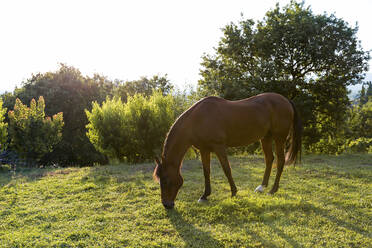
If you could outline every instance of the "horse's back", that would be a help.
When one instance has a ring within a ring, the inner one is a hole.
[[[238,101],[230,101],[217,97],[207,97],[200,101],[193,111],[189,121],[190,129],[192,132],[194,143],[200,143],[200,145],[207,143],[221,143],[230,146],[236,146],[247,145],[260,139],[269,133],[280,133],[278,132],[288,133],[290,124],[293,117],[293,112],[290,102],[284,97],[275,93],[264,93],[259,95]]]

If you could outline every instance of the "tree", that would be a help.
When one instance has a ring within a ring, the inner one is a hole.
[[[4,121],[5,119],[5,114],[7,110],[7,109],[3,107],[3,102],[4,101],[0,100],[0,151],[6,149],[7,145],[8,133],[7,129],[8,125],[9,124]]]
[[[113,82],[105,77],[97,74],[92,77],[83,76],[79,70],[73,67],[61,64],[59,69],[54,72],[40,73],[33,75],[24,83],[21,88],[16,88],[13,93],[4,93],[2,97],[4,101],[4,105],[8,110],[12,110],[17,97],[23,102],[28,102],[32,99],[40,96],[44,97],[46,104],[45,112],[49,116],[59,112],[63,112],[65,125],[63,131],[62,140],[52,152],[45,155],[42,159],[45,163],[50,162],[58,163],[63,166],[68,165],[78,166],[91,165],[95,163],[107,163],[107,157],[95,149],[95,148],[86,136],[86,125],[89,123],[85,114],[85,109],[92,110],[92,102],[96,102],[100,104],[105,100],[107,96],[111,97],[114,95],[121,97],[125,103],[127,100],[127,95],[132,96],[138,93],[146,96],[150,96],[154,90],[158,90],[164,95],[170,94],[173,87],[166,76],[154,76],[150,78],[142,78],[139,80],[124,82],[118,80]]]
[[[2,106],[8,110],[12,110],[15,104],[16,98],[14,94],[10,92],[4,92],[5,93],[1,94],[1,97],[3,104]],[[8,117],[6,112],[5,117],[5,121],[8,122]],[[18,90],[17,88],[16,90]]]
[[[85,134],[86,131],[85,126],[88,122],[85,113],[85,109],[91,109],[91,103],[94,101],[101,102],[105,100],[106,96],[112,92],[113,83],[104,77],[95,74],[92,78],[84,77],[78,69],[61,64],[59,69],[55,72],[49,72],[41,74],[36,74],[26,81],[21,88],[16,89],[12,95],[7,94],[5,95],[8,105],[18,97],[22,102],[29,102],[33,99],[43,95],[46,103],[45,113],[50,116],[60,112],[64,112],[64,121],[65,125],[63,131],[62,140],[52,152],[44,155],[43,162],[56,162],[63,166],[68,165],[93,165],[93,163],[105,163],[106,159],[103,155],[96,151],[94,147],[87,138]]]
[[[118,81],[113,94],[122,98],[125,103],[127,100],[127,96],[133,96],[136,94],[141,94],[145,96],[149,96],[152,95],[153,91],[160,91],[163,95],[167,95],[171,93],[173,86],[167,78],[167,75],[161,76],[156,75],[149,79],[146,77],[142,77],[138,80],[124,82]]]
[[[39,163],[41,158],[46,154],[52,151],[56,144],[60,142],[62,137],[63,117],[62,113],[55,114],[52,118],[45,116],[45,103],[43,98],[41,95],[37,102],[33,99],[31,100],[30,107],[23,105],[21,101],[17,98],[13,111],[9,111],[8,115],[9,117],[9,134],[11,138],[11,147],[17,151],[22,158],[26,159],[27,163],[30,164]]]
[[[348,122],[348,126],[350,131],[351,132],[349,136],[352,138],[357,138],[361,137],[372,138],[372,99],[369,100],[369,101],[362,105],[355,105],[350,111],[350,117]]]
[[[371,82],[367,82],[365,85],[363,84],[358,98],[359,106],[361,107],[368,102],[369,99],[372,98],[372,84]],[[365,86],[366,84],[367,88]]]
[[[367,99],[371,99],[372,97],[372,83],[370,80],[368,83],[367,81],[368,88],[366,94],[366,96],[369,98]]]
[[[366,103],[352,106],[352,107],[349,111],[349,118],[347,124],[348,129],[347,138],[347,148],[354,152],[367,152],[372,153],[372,97]]]
[[[316,143],[323,139],[335,138],[345,123],[346,111],[349,104],[347,86],[361,82],[368,67],[369,53],[364,51],[356,37],[358,27],[351,27],[343,20],[328,14],[314,15],[310,7],[304,7],[304,3],[292,2],[280,9],[278,3],[274,9],[267,12],[264,19],[256,24],[251,20],[243,20],[236,24],[232,23],[226,26],[223,30],[224,35],[220,41],[214,55],[204,55],[201,72],[202,78],[198,83],[198,90],[201,95],[218,95],[228,99],[240,99],[264,92],[277,92],[293,100],[300,109],[305,128],[304,133],[304,144],[311,150],[311,145]]]

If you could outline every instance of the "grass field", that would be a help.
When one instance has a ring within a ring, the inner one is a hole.
[[[238,192],[237,197],[231,199],[229,186],[217,161],[212,160],[212,193],[208,203],[202,204],[196,203],[203,190],[204,183],[200,161],[185,161],[182,171],[185,181],[177,198],[175,210],[166,211],[161,204],[159,185],[152,180],[153,164],[104,166],[87,168],[43,169],[20,170],[14,174],[8,172],[0,173],[0,247],[372,247],[372,155],[345,155],[336,157],[332,156],[305,156],[302,166],[285,168],[278,193],[273,196],[252,192],[260,184],[264,170],[263,159],[259,157],[234,157],[230,159]],[[273,183],[274,169],[270,182]]]

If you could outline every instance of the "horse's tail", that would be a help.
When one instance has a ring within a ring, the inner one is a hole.
[[[293,123],[289,136],[289,149],[287,150],[286,157],[286,164],[296,164],[297,162],[301,162],[302,144],[302,133],[303,129],[302,122],[299,115],[297,110],[293,102],[289,101],[291,103],[294,113]]]

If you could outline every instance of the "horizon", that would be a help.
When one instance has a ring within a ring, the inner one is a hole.
[[[61,3],[38,0],[39,1],[13,1],[0,3],[0,21],[4,24],[1,29],[4,38],[0,40],[0,65],[2,69],[0,76],[0,93],[11,92],[34,74],[56,71],[60,62],[81,70],[83,75],[90,76],[96,73],[107,77],[111,80],[119,79],[126,81],[136,80],[143,76],[148,77],[167,74],[170,82],[180,88],[184,88],[188,85],[195,87],[200,76],[199,72],[202,54],[212,54],[222,35],[221,28],[231,22],[242,20],[241,13],[244,19],[262,20],[266,12],[274,7],[277,1],[282,7],[290,2],[289,0],[276,1],[272,0],[256,1],[201,1],[176,2],[170,1],[150,2],[142,0],[131,4],[112,1],[95,1],[85,2],[65,1]],[[306,7],[310,5],[314,14],[334,13],[337,18],[341,18],[353,26],[358,22],[359,28],[357,35],[365,51],[372,49],[372,35],[369,30],[369,11],[372,7],[372,3],[365,0],[356,0],[351,5],[349,1],[330,1],[312,0],[304,2]],[[370,67],[365,81],[372,80],[372,71]],[[354,91],[359,86],[351,86]]]

